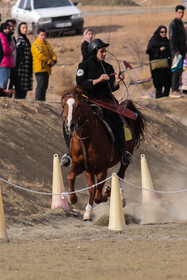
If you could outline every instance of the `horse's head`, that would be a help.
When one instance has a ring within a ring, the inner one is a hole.
[[[82,96],[83,92],[80,88],[76,87],[75,88],[65,91],[62,97],[62,98],[61,102],[63,111],[62,112],[66,125],[67,129],[67,132],[71,134],[82,125],[85,121],[85,116],[86,104],[88,107],[88,103],[85,97]]]

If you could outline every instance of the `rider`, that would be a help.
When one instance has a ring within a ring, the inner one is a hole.
[[[115,75],[109,75],[115,72],[114,71],[113,67],[109,64],[105,62],[106,52],[106,48],[110,45],[99,39],[95,39],[89,43],[88,48],[89,55],[89,59],[79,64],[76,76],[77,85],[84,89],[88,97],[90,98],[104,95],[109,98],[114,102],[118,102],[115,98],[112,93],[113,92],[119,89],[119,85],[120,81],[124,78],[123,74],[118,73],[115,78]],[[114,134],[115,140],[115,144],[119,152],[122,157],[122,161],[124,165],[132,164],[133,160],[133,156],[126,150],[125,138],[123,124],[120,115],[107,109],[101,108],[103,109],[104,117],[110,126]],[[69,152],[62,157],[61,162],[61,166],[69,166],[71,161]],[[66,144],[69,149],[68,137],[66,133],[64,133]]]

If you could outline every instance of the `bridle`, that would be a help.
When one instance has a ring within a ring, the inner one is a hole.
[[[81,137],[81,131],[85,127],[88,125],[89,125],[92,114],[88,114],[87,116],[84,116],[84,112],[85,112],[83,104],[83,100],[80,99],[79,102],[81,103],[79,103],[81,107],[80,109],[81,109],[74,126],[74,128],[72,132],[68,132],[67,130],[67,126],[65,124],[65,129],[67,134],[71,137],[74,135],[80,140],[85,140],[89,138],[92,134],[94,130],[95,122],[95,117],[94,120],[93,128],[89,131],[91,131],[90,134],[84,137]],[[74,94],[70,94],[68,95],[65,96],[74,97]],[[80,124],[80,120],[81,122],[84,117],[84,120],[82,124]],[[63,115],[63,110],[62,113]],[[80,132],[78,132],[79,130]],[[64,119],[64,116],[63,117]]]

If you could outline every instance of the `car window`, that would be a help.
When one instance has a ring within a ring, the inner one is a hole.
[[[31,10],[31,0],[26,0],[25,9],[27,10]]]
[[[25,0],[21,0],[19,6],[20,9],[23,9],[24,7]]]
[[[68,6],[73,5],[71,1],[67,0],[52,0],[54,1],[48,0],[34,0],[34,9],[49,8],[60,7],[64,6]]]

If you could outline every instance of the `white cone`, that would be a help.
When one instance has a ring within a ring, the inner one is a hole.
[[[0,239],[3,239],[8,241],[8,236],[6,228],[4,213],[3,203],[2,199],[1,188],[0,186]]]
[[[64,208],[68,210],[69,208],[68,204],[67,199],[65,196],[63,199],[61,195],[54,195],[59,193],[65,192],[64,184],[63,181],[62,174],[60,166],[59,159],[57,154],[55,154],[53,158],[53,178],[52,193],[54,193],[53,197],[52,195],[52,200],[51,209],[54,209],[59,207]]]
[[[141,157],[141,172],[142,188],[149,189],[147,190],[142,189],[142,203],[148,203],[152,202],[152,201],[157,199],[155,194],[154,191],[153,193],[154,189],[150,173],[148,167],[146,159],[144,154],[142,154]],[[149,191],[150,190],[152,191]]]
[[[125,225],[124,213],[123,211],[121,198],[120,189],[119,179],[117,178],[116,174],[113,174],[112,179],[111,190],[110,207],[109,224],[108,229],[113,230],[121,231],[124,230],[126,223]]]

